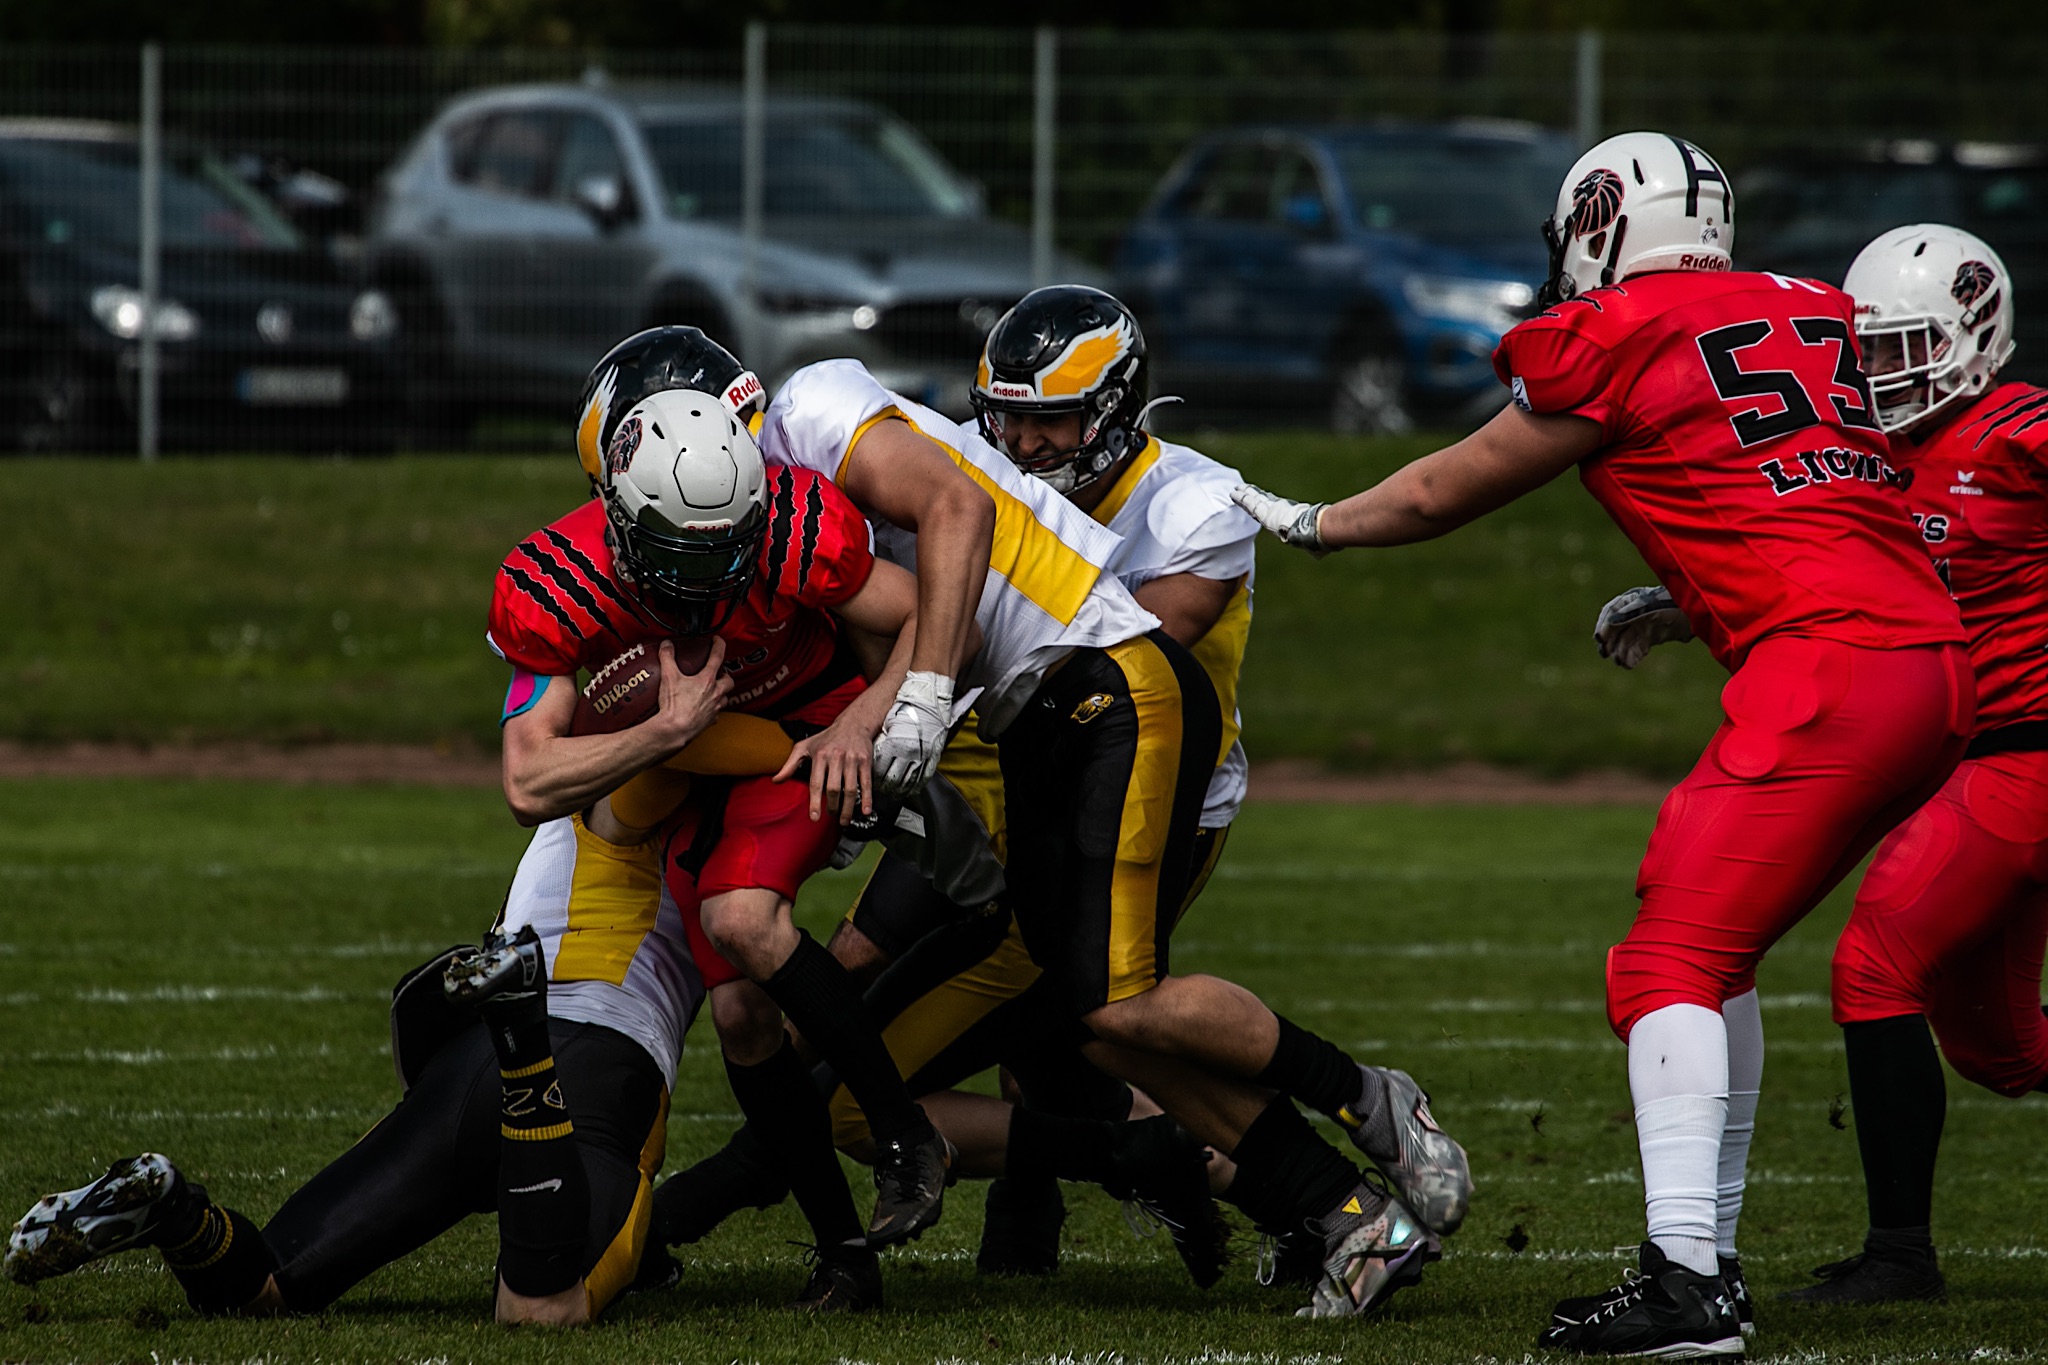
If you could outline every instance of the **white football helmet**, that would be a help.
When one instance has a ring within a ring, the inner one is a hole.
[[[1683,140],[1663,133],[1633,132],[1608,138],[1583,155],[1567,174],[1543,232],[1550,251],[1550,275],[1537,300],[1547,306],[1639,273],[1674,270],[1723,271],[1730,269],[1733,240],[1733,194],[1724,171],[1705,152]]]
[[[654,392],[633,407],[616,425],[606,451],[600,487],[608,524],[608,539],[619,578],[656,619],[679,635],[701,636],[715,632],[728,621],[751,586],[767,521],[765,464],[749,431],[717,395],[685,389]]]
[[[1983,394],[2015,349],[2012,279],[1998,254],[1977,236],[1949,225],[1919,224],[1890,230],[1868,244],[1851,265],[1842,286],[1855,302],[1855,323],[1880,422],[1886,431],[1900,431],[1924,420],[1959,399]]]

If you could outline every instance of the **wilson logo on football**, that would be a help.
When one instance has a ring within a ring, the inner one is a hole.
[[[1588,173],[1573,190],[1573,206],[1571,214],[1571,229],[1574,237],[1584,237],[1606,230],[1619,218],[1625,191],[1624,183],[1618,173],[1602,168]]]
[[[615,477],[625,472],[629,467],[641,441],[642,431],[640,418],[628,417],[620,425],[614,433],[608,449],[606,466],[608,475]]]

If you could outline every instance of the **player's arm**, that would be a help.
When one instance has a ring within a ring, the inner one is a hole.
[[[1191,648],[1214,627],[1242,582],[1242,577],[1220,580],[1185,572],[1161,576],[1142,585],[1133,594],[1139,604],[1158,618],[1165,632],[1183,646]]]
[[[660,701],[656,712],[641,724],[611,734],[570,736],[578,693],[573,677],[557,676],[540,679],[541,695],[529,708],[505,721],[503,729],[502,776],[507,802],[520,824],[531,826],[584,809],[639,772],[674,755],[714,721],[732,685],[723,671],[724,643],[715,639],[703,668],[694,675],[683,674],[674,661],[673,644],[663,640],[658,654],[661,671]]]
[[[852,598],[832,608],[842,621],[872,639],[894,637],[894,644],[879,674],[821,733],[798,741],[773,780],[788,781],[806,761],[810,764],[810,817],[817,820],[828,803],[843,821],[852,818],[856,811],[872,814],[874,745],[915,652],[917,629],[918,584],[912,574],[889,562],[876,560],[862,588]]]
[[[1332,504],[1305,504],[1288,500],[1247,485],[1232,495],[1243,508],[1286,543],[1320,553],[1352,546],[1392,546],[1436,538],[1528,493],[1598,451],[1605,437],[1598,422],[1573,415],[1535,415],[1511,405],[1465,439],[1408,464],[1374,487]]]

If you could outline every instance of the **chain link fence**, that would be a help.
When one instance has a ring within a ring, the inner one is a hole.
[[[1533,226],[1574,152],[1602,133],[1643,126],[1686,135],[1720,157],[1745,197],[1738,264],[1835,274],[1875,230],[1915,219],[1961,220],[2007,252],[2023,311],[2048,270],[2048,177],[2032,144],[2048,129],[2047,45],[1665,36],[1157,33],[886,29],[773,25],[731,50],[655,53],[10,48],[0,52],[0,444],[33,450],[512,448],[556,441],[581,378],[609,341],[653,322],[694,322],[734,346],[771,383],[811,358],[856,354],[905,392],[959,411],[979,335],[1033,283],[1076,278],[1120,289],[1141,308],[1161,359],[1162,383],[1205,400],[1187,420],[1212,420],[1261,399],[1260,417],[1371,429],[1469,419],[1499,399],[1483,359],[1540,272]],[[2018,373],[2048,344],[2025,329]]]

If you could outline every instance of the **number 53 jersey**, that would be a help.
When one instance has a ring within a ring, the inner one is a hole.
[[[1655,571],[1718,661],[1733,671],[1762,637],[1782,632],[1878,649],[1963,642],[1958,612],[1918,540],[1859,361],[1848,296],[1821,283],[1760,273],[1662,272],[1589,291],[1513,328],[1495,351],[1494,366],[1523,411],[1588,418],[1602,427],[1603,447],[1580,464],[1581,479]]]

